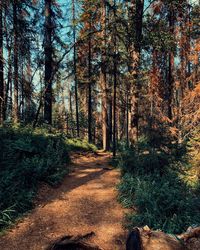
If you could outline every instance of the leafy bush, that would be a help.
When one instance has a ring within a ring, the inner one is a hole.
[[[129,148],[128,150],[122,151],[118,161],[120,163],[118,163],[123,172],[131,172],[136,174],[151,173],[160,171],[161,172],[165,171],[165,168],[171,163],[171,159],[168,154],[164,153],[166,152],[151,151],[148,149],[138,152],[138,149],[133,148]]]
[[[97,149],[95,145],[88,143],[88,141],[79,139],[77,138],[67,138],[66,141],[67,147],[68,145],[68,150],[71,151],[84,151],[82,150],[87,151],[96,152]]]
[[[0,205],[0,229],[8,225],[19,215],[32,207],[32,200],[37,190],[38,184],[41,182],[45,182],[54,185],[58,184],[69,170],[70,169],[64,166],[69,162],[68,148],[66,144],[65,139],[62,135],[48,133],[47,131],[33,130],[29,128],[10,128],[0,128]]]
[[[125,207],[134,208],[134,212],[128,215],[127,216],[127,226],[130,227],[147,225],[155,229],[161,229],[164,231],[172,233],[179,233],[191,225],[200,223],[200,201],[198,188],[192,187],[186,182],[187,178],[185,169],[188,170],[185,160],[182,162],[178,160],[176,162],[174,155],[165,153],[164,151],[155,150],[153,151],[147,147],[143,147],[138,147],[122,151],[119,163],[122,170],[122,180],[119,186],[119,199]]]

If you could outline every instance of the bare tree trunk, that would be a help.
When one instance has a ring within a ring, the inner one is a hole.
[[[69,99],[69,110],[71,122],[71,127],[72,125],[71,130],[71,136],[75,137],[74,136],[74,129],[72,123],[73,125],[73,114],[72,99],[72,95],[71,90],[69,85],[68,85]]]
[[[52,17],[52,0],[45,0],[45,32],[46,30],[45,37],[45,46],[44,50],[45,56],[45,86],[46,92],[45,90],[44,105],[44,119],[46,123],[51,125],[52,123],[52,77],[51,79],[52,71],[52,34],[53,30]]]
[[[9,91],[9,89],[11,94],[12,92],[12,67],[11,52],[11,48],[9,48],[8,51],[8,66],[7,79],[5,91],[5,98],[4,109],[4,113],[5,119],[4,117],[5,121],[7,117],[8,107]],[[12,98],[12,95],[10,95],[10,98]]]
[[[12,45],[13,37],[10,37],[11,42],[10,40],[9,42],[9,37],[7,24],[7,20],[8,12],[7,8],[5,8],[5,9],[4,28],[6,44],[7,54],[7,63],[8,67],[7,74],[7,80],[5,84],[5,90],[4,88],[5,93],[4,96],[5,100],[4,105],[4,120],[6,120],[8,112],[8,110],[11,114],[12,117],[12,105],[8,106],[9,94],[9,90],[10,92],[10,98],[12,101],[12,55],[11,57],[12,49]]]
[[[172,119],[172,102],[173,86],[173,71],[174,61],[174,57],[172,52],[169,52],[168,61],[168,115],[169,119]]]
[[[4,112],[5,97],[4,96],[4,66],[3,49],[3,7],[1,3],[0,8],[0,124],[2,124],[5,117]]]
[[[21,77],[21,82],[20,80],[21,84],[20,84],[21,86],[21,96],[20,107],[21,111],[20,113],[20,117],[22,121],[25,121],[25,84],[24,69],[24,62],[22,62],[22,66],[20,67],[22,67],[21,72],[22,70]]]
[[[168,117],[171,121],[173,117],[173,106],[172,108],[173,102],[173,94],[174,76],[174,53],[173,51],[169,51],[168,60]],[[173,36],[174,33],[174,15],[174,11],[170,5],[169,16],[169,21],[170,31]]]
[[[31,109],[31,98],[32,94],[31,81],[32,80],[31,77],[32,74],[31,69],[31,59],[30,50],[29,48],[28,59],[26,71],[26,120],[28,117],[28,121],[30,119]]]
[[[81,136],[80,135],[79,117],[79,112],[78,95],[78,90],[77,73],[77,64],[76,59],[77,61],[76,56],[76,29],[75,22],[76,18],[75,13],[75,0],[72,0],[73,23],[73,34],[74,50],[73,58],[74,62],[74,74],[75,90],[75,99],[76,115],[76,121],[77,133],[77,137]]]
[[[62,88],[62,97],[61,95],[62,101],[62,105],[61,103],[62,107],[61,105],[62,109],[61,107],[62,113],[62,123],[63,121],[62,125],[62,129],[65,131],[68,130],[67,125],[67,118],[68,120],[67,115],[65,104],[65,101],[64,88]]]
[[[107,83],[106,64],[106,42],[107,44],[106,37],[106,8],[105,3],[106,2],[102,1],[102,8],[101,19],[102,35],[102,39],[103,43],[102,46],[101,63],[101,67],[100,78],[102,89],[102,125],[103,145],[103,150],[107,151],[110,147],[109,129],[108,118],[108,88]]]
[[[91,143],[92,141],[92,90],[91,83],[92,85],[91,80],[91,34],[89,34],[88,47],[88,81],[89,79],[88,84],[88,142]],[[91,19],[90,22],[90,29],[89,33],[91,30]]]
[[[17,9],[17,4],[16,0],[14,0],[13,5],[13,20],[14,38],[14,100],[13,117],[14,123],[17,123],[19,120],[19,114],[18,99],[19,91],[18,87],[19,83],[19,74],[18,57],[18,48],[19,44],[18,37],[18,26]]]
[[[143,22],[143,18],[144,0],[136,0],[136,4],[132,3],[132,6],[133,10],[131,10],[131,12],[133,16],[132,18],[134,21],[133,27],[135,31],[135,35],[133,31],[132,32],[135,42],[133,46],[132,44],[132,72],[133,78],[135,81],[135,87],[132,86],[133,91],[132,96],[131,104],[132,108],[131,113],[131,127],[130,132],[132,142],[134,139],[132,138],[135,138],[137,143],[139,136],[139,99],[140,89],[139,78],[139,74],[141,47],[142,34]],[[134,9],[134,5],[135,7],[135,12]]]
[[[128,90],[127,88],[126,99],[126,143],[128,147],[129,145],[129,95]]]
[[[187,61],[188,72],[188,76],[192,75],[191,74],[191,65],[189,57],[190,57],[191,43],[190,45],[191,41],[191,25],[190,27],[191,23],[191,6],[192,5],[188,4],[188,16],[187,20],[189,24],[189,27],[187,39],[187,57],[186,61]],[[188,88],[190,88],[190,84],[188,81]]]
[[[113,99],[111,94],[109,97],[109,139],[110,143],[112,143],[113,137],[113,128],[112,130],[113,126],[113,105],[112,103]]]
[[[114,32],[114,63],[114,76],[113,93],[113,157],[117,156],[116,155],[116,132],[117,128],[116,124],[117,120],[116,113],[116,104],[117,86],[117,39],[116,35],[117,37],[116,16],[116,0],[114,0],[114,19],[115,23]]]

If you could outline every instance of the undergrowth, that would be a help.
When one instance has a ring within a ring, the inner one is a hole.
[[[67,138],[66,141],[67,146],[69,151],[86,151],[95,152],[97,151],[97,147],[93,144],[89,143],[88,142],[87,140],[83,140],[76,138]]]
[[[31,127],[18,127],[8,126],[0,129],[0,231],[12,224],[15,219],[33,207],[33,199],[41,182],[45,182],[53,186],[59,184],[63,178],[69,171],[69,163],[70,161],[69,152],[75,150],[92,151],[96,150],[94,146],[80,140],[68,139],[65,135],[56,130],[44,128],[38,128],[33,130]]]
[[[189,164],[189,160],[186,156],[183,149],[180,147],[178,153],[173,148],[165,150],[160,149],[152,150],[147,141],[146,145],[143,140],[134,148],[124,148],[118,160],[118,165],[120,166],[122,174],[122,180],[118,187],[119,191],[119,199],[125,207],[132,208],[132,212],[127,215],[126,225],[129,229],[135,226],[143,226],[147,225],[154,229],[160,229],[169,233],[179,233],[191,226],[200,224],[200,202],[198,181],[188,181],[188,174],[192,166]]]

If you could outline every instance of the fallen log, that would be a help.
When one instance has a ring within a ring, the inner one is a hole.
[[[148,226],[143,227],[145,228],[134,228],[130,233],[127,239],[126,246],[126,250],[200,250],[200,227],[193,228],[189,228],[186,232],[180,235],[172,235],[159,231],[154,231],[148,228]]]
[[[89,238],[93,237],[95,234],[96,233],[92,232],[84,235],[73,236],[69,235],[70,236],[64,236],[52,243],[46,250],[101,250],[98,246],[91,244],[90,244],[85,241]]]
[[[196,227],[196,228],[189,227],[186,232],[178,236],[178,238],[184,241],[185,245],[186,245],[188,250],[200,250],[200,227]]]

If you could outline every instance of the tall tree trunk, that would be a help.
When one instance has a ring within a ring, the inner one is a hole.
[[[19,120],[19,109],[18,105],[19,91],[19,73],[18,56],[18,48],[19,44],[18,37],[18,29],[17,6],[17,2],[18,1],[14,0],[13,5],[13,20],[14,38],[14,102],[13,113],[13,117],[14,123],[17,123]]]
[[[91,78],[91,34],[89,34],[88,39],[89,37],[88,44],[88,142],[91,143],[92,141],[92,88],[91,83],[92,85]],[[91,32],[91,19],[89,24],[90,28],[89,32]]]
[[[108,121],[109,125],[109,139],[110,143],[112,143],[113,137],[113,102],[112,93],[109,97],[109,123]]]
[[[75,99],[76,115],[76,121],[77,133],[77,137],[81,136],[80,135],[80,131],[79,118],[79,112],[78,95],[78,90],[77,73],[77,61],[76,54],[77,56],[76,49],[76,27],[75,23],[76,19],[75,11],[75,0],[72,0],[73,23],[73,34],[74,50],[73,54],[74,66],[74,74],[75,90]]]
[[[69,111],[71,123],[70,125],[71,129],[71,136],[75,137],[74,136],[74,135],[73,120],[73,112],[72,97],[72,92],[68,83],[68,87],[69,99]]]
[[[126,99],[126,143],[129,148],[129,92],[127,91],[129,91],[127,88]]]
[[[21,87],[21,93],[20,108],[20,117],[22,121],[25,121],[25,84],[24,69],[24,62],[20,63],[22,64],[21,75],[21,79],[20,83]]]
[[[117,87],[117,35],[116,12],[116,0],[114,0],[114,22],[115,20],[114,29],[114,59],[114,71],[113,69],[114,76],[113,93],[113,157],[117,156],[116,155],[116,133],[117,127],[116,123],[117,121],[116,112],[117,110],[116,105]]]
[[[106,37],[106,8],[105,3],[103,0],[101,3],[101,18],[102,38],[102,44],[101,63],[101,67],[100,78],[102,90],[102,125],[103,145],[103,150],[107,151],[108,150],[110,149],[109,127],[108,120],[108,88],[107,83],[106,64],[106,42],[107,44]]]
[[[12,113],[12,106],[10,106],[11,110],[10,110],[8,105],[9,93],[9,89],[11,94],[12,93],[11,88],[12,90],[12,64],[11,53],[11,49],[9,46],[8,53],[8,64],[7,79],[5,92],[5,96],[4,111],[4,118],[6,121],[8,111]],[[12,95],[10,95],[11,100],[12,99]]]
[[[168,117],[171,121],[173,117],[173,106],[172,108],[173,102],[173,97],[174,73],[174,55],[173,48],[170,52],[169,50],[168,61]],[[173,6],[170,6],[169,13],[169,17],[168,15],[169,21],[169,26],[172,37],[174,34],[174,28],[175,16],[173,8]]]
[[[187,11],[188,11],[187,18],[187,22],[189,27],[188,28],[187,45],[187,55],[186,59],[187,65],[187,73],[188,71],[187,77],[189,78],[191,75],[191,70],[192,72],[191,67],[192,69],[190,60],[191,50],[191,23],[192,25],[191,20],[191,10],[192,6],[189,3],[189,1],[187,1],[188,6]],[[189,90],[193,89],[194,85],[193,87],[193,83],[190,79],[188,82],[187,80],[187,86]]]
[[[174,56],[172,52],[169,52],[168,61],[168,118],[171,119],[172,119],[172,104],[173,96],[172,98],[173,90],[173,83],[174,81],[173,76],[174,60]]]
[[[4,67],[3,48],[3,7],[1,3],[0,8],[0,124],[2,124],[5,117],[4,114],[4,106],[5,102],[4,91]]]
[[[5,38],[6,44],[5,46],[7,50],[7,68],[8,66],[7,73],[7,80],[5,84],[5,92],[4,99],[5,97],[4,108],[4,120],[6,120],[8,112],[8,110],[12,117],[12,105],[9,105],[8,107],[9,93],[10,90],[10,98],[12,101],[12,94],[11,96],[12,90],[12,73],[13,75],[12,68],[12,45],[13,37],[10,38],[11,40],[11,42],[9,41],[9,37],[7,24],[8,10],[9,9],[5,8],[5,12],[4,25]]]
[[[26,77],[26,99],[25,97],[26,101],[26,120],[28,120],[29,121],[31,117],[30,118],[31,110],[31,102],[32,90],[31,83],[32,79],[31,79],[32,74],[31,67],[31,58],[30,49],[29,47],[28,57],[27,55],[27,60]]]
[[[131,10],[132,18],[134,22],[133,26],[134,30],[131,32],[133,36],[132,42],[135,43],[131,46],[132,48],[132,76],[134,80],[136,86],[132,86],[133,91],[132,95],[131,106],[131,129],[130,127],[131,140],[134,141],[134,137],[138,142],[139,132],[139,101],[140,95],[139,97],[140,92],[139,73],[140,62],[141,52],[142,29],[143,27],[143,18],[144,0],[136,0],[136,2],[133,2],[132,5],[133,10]],[[134,8],[135,6],[135,10],[134,12]]]
[[[179,74],[180,84],[179,86],[176,86],[176,111],[177,109],[176,116],[176,125],[178,129],[178,133],[177,142],[181,142],[182,138],[182,131],[180,121],[181,116],[182,118],[182,101],[184,97],[185,91],[188,89],[187,76],[188,57],[189,53],[188,38],[189,34],[187,34],[187,29],[188,29],[187,25],[188,21],[188,14],[181,10],[180,11],[179,15],[183,18],[180,22],[180,42],[179,40],[180,46],[180,50],[179,54],[180,58],[180,70]]]
[[[52,17],[52,0],[45,0],[45,43],[44,47],[45,59],[45,87],[44,106],[44,119],[46,123],[51,125],[52,123],[52,75],[52,34],[53,30]]]
[[[143,18],[144,0],[137,0],[136,3],[136,11],[135,24],[136,30],[135,28],[136,34],[136,39],[135,48],[136,52],[138,55],[138,62],[136,65],[136,78],[135,76],[136,82],[136,90],[135,99],[135,103],[136,117],[135,115],[136,121],[136,138],[138,143],[139,135],[139,104],[140,92],[139,73],[140,62],[141,52],[141,46],[142,34]]]

